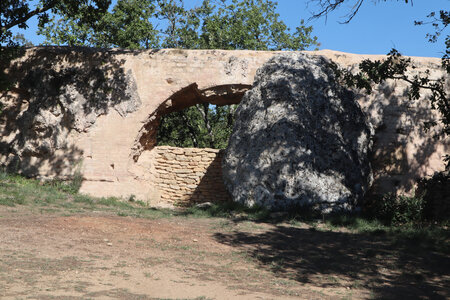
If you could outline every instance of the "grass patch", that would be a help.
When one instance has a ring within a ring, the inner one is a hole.
[[[90,197],[86,195],[80,194],[76,194],[73,199],[74,202],[77,203],[82,203],[92,205],[94,204],[94,200]]]
[[[16,204],[20,204],[20,205],[25,203],[24,199],[20,197],[12,197],[8,195],[7,195],[0,197],[0,205],[3,205],[12,207],[16,205]]]
[[[329,229],[336,229],[340,227],[344,227],[361,233],[371,233],[376,232],[381,233],[385,231],[389,228],[379,221],[375,219],[369,219],[355,215],[344,214],[342,215],[332,215],[326,218],[324,218],[324,222]]]
[[[49,186],[62,192],[72,194],[77,194],[81,186],[83,178],[82,178],[81,174],[76,173],[70,180],[63,181],[65,180],[56,179],[45,182],[44,185]]]
[[[39,211],[48,211],[66,213],[72,213],[90,211],[94,210],[107,211],[118,214],[120,216],[129,216],[149,218],[159,218],[172,216],[172,212],[165,210],[159,210],[148,208],[144,202],[140,201],[127,202],[122,199],[113,197],[103,198],[96,198],[76,192],[73,186],[69,188],[67,184],[60,181],[43,182],[33,179],[28,179],[21,176],[8,174],[0,171],[0,205],[12,207],[19,205],[26,205],[32,207],[44,207],[47,209]]]
[[[406,243],[419,245],[429,249],[438,249],[447,253],[450,252],[450,233],[447,224],[442,223],[439,225],[419,223],[389,224],[375,219],[353,214],[330,215],[325,216],[301,208],[292,210],[288,213],[278,214],[276,218],[266,209],[259,207],[249,208],[237,203],[229,202],[214,204],[204,207],[194,206],[178,210],[149,208],[143,201],[137,201],[134,197],[130,197],[128,201],[114,197],[102,198],[96,198],[81,194],[65,187],[62,182],[43,183],[33,179],[27,179],[21,176],[8,174],[0,172],[0,205],[12,207],[20,205],[25,206],[38,207],[38,211],[66,214],[87,212],[95,210],[108,212],[124,217],[128,216],[133,217],[155,219],[177,217],[200,218],[223,218],[244,224],[257,222],[277,224],[282,223],[294,226],[309,226],[312,231],[338,231],[344,228],[355,233],[386,237],[394,243]],[[224,230],[231,230],[231,225],[226,220],[218,223],[215,227]]]
[[[245,220],[262,221],[267,220],[268,222],[270,213],[267,209],[257,206],[249,208],[241,204],[233,202],[222,202],[224,203],[211,204],[210,206],[202,208],[195,206],[189,207],[184,210],[180,215],[201,218],[229,218]]]
[[[437,249],[442,252],[446,253],[450,253],[450,231],[447,226],[439,226],[431,224],[416,223],[418,224],[409,223],[398,225],[386,225],[381,221],[356,215],[335,215],[325,219],[324,226],[329,229],[334,231],[343,228],[349,229],[356,233],[369,234],[375,236],[384,236],[392,241],[393,245],[400,245],[406,243],[424,247],[424,248]]]

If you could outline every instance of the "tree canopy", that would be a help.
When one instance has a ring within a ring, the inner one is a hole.
[[[190,9],[186,9],[182,0],[118,0],[111,12],[107,11],[95,22],[86,23],[82,21],[84,17],[84,10],[74,14],[55,15],[39,25],[39,33],[45,36],[47,44],[62,45],[80,45],[100,47],[116,47],[136,49],[151,48],[217,49],[286,50],[303,50],[318,44],[317,38],[312,36],[312,27],[304,25],[303,20],[299,20],[299,24],[294,31],[287,27],[276,11],[277,3],[267,0],[204,0],[201,5]]]
[[[26,45],[28,44],[24,37],[19,35],[13,36],[11,29],[14,27],[25,29],[28,27],[27,22],[30,18],[37,16],[40,26],[48,23],[50,14],[59,14],[71,17],[78,15],[81,16],[78,20],[80,24],[93,24],[100,14],[103,14],[108,8],[111,2],[110,0],[41,0],[37,2],[36,6],[30,7],[29,1],[21,0],[2,0],[0,3],[0,90],[4,90],[10,88],[12,84],[4,72],[10,61],[24,52],[17,48],[18,45]],[[1,101],[0,103],[0,113],[1,111]]]
[[[49,18],[49,13],[56,14],[63,14],[71,17],[77,15],[82,16],[79,22],[87,24],[91,23],[96,19],[98,15],[106,11],[112,0],[40,0],[35,7],[30,7],[28,1],[20,0],[2,0],[0,4],[0,43],[3,45],[9,45],[13,42],[11,28],[16,26],[23,29],[27,28],[27,21],[37,15],[40,25],[47,23]]]

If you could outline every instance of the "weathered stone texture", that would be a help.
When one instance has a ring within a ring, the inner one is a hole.
[[[142,199],[155,202],[162,200],[156,181],[155,157],[152,151],[154,144],[160,115],[207,100],[219,104],[238,103],[243,94],[253,83],[256,70],[272,57],[281,52],[247,51],[196,50],[189,51],[173,49],[136,51],[57,47],[28,48],[25,55],[12,62],[11,67],[6,70],[17,82],[9,91],[0,94],[4,108],[0,118],[0,164],[21,173],[42,178],[67,177],[79,170],[84,179],[81,191],[96,196],[128,196],[133,194]],[[379,192],[411,192],[416,179],[443,169],[442,155],[448,151],[448,141],[433,141],[431,133],[425,133],[421,124],[430,118],[439,119],[438,115],[431,112],[427,101],[409,101],[405,95],[405,83],[390,81],[375,88],[371,96],[359,94],[357,99],[376,131],[372,163],[374,176],[374,191]],[[310,53],[329,57],[344,67],[354,69],[363,58],[381,59],[385,56],[364,56],[324,50]],[[419,72],[430,68],[433,76],[441,75],[439,58],[412,58]],[[188,162],[202,162],[199,158]]]
[[[24,59],[14,62],[8,71],[11,76],[19,79],[11,91],[2,95],[2,103],[6,104],[2,116],[2,136],[8,140],[8,146],[2,149],[2,162],[11,171],[17,170],[28,176],[46,176],[40,171],[39,160],[53,164],[53,173],[58,176],[71,175],[73,169],[78,168],[82,160],[82,150],[70,143],[70,135],[85,133],[94,125],[100,115],[105,115],[114,109],[122,118],[139,109],[141,103],[132,70],[124,71],[122,64],[112,53],[95,51],[91,49],[75,52],[62,48],[46,48],[28,52]],[[54,160],[59,154],[66,155],[67,159]],[[17,107],[17,98],[22,102]]]
[[[204,148],[200,149],[194,148],[179,148],[167,146],[158,146],[151,151],[154,153],[155,181],[156,185],[163,199],[168,202],[175,205],[184,205],[205,202],[222,202],[230,200],[229,195],[226,191],[223,183],[222,176],[221,162],[223,157],[223,150],[212,149]]]
[[[339,210],[351,210],[367,191],[372,179],[371,167],[368,156],[371,149],[373,130],[355,99],[355,94],[336,83],[333,72],[328,66],[330,61],[322,57],[303,54],[279,55],[271,59],[258,70],[253,88],[245,94],[236,112],[235,123],[224,160],[224,177],[225,183],[234,200],[248,206],[257,205],[273,209],[284,209],[294,206],[315,206],[322,211]]]

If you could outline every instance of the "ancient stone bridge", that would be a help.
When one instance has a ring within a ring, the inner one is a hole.
[[[219,105],[239,103],[245,91],[251,88],[257,68],[278,52],[203,50],[180,50],[174,49],[141,51],[103,50],[84,48],[43,47],[28,49],[22,56],[13,61],[7,71],[15,81],[9,90],[0,95],[4,106],[0,121],[0,163],[12,171],[40,178],[68,178],[76,173],[83,175],[82,192],[97,196],[136,196],[153,204],[175,202],[220,200],[228,198],[221,181],[221,152],[213,149],[184,149],[169,147],[156,147],[156,134],[161,116],[205,101]],[[411,192],[416,179],[444,169],[442,156],[448,150],[449,142],[432,140],[432,133],[424,133],[422,122],[439,117],[430,109],[427,101],[409,101],[406,96],[406,85],[400,82],[387,82],[376,87],[372,95],[359,94],[358,101],[376,130],[375,149],[372,160],[375,179],[374,193],[397,192]],[[357,55],[325,50],[310,53],[328,57],[342,66],[354,69],[363,58],[382,59],[383,56]],[[429,68],[434,76],[441,75],[439,58],[412,58],[419,71]]]

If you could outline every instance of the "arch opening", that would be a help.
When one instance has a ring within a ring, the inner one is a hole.
[[[223,183],[221,166],[223,151],[204,145],[204,148],[191,145],[180,147],[172,147],[177,145],[170,145],[162,146],[158,145],[158,133],[163,119],[174,113],[179,113],[191,107],[193,111],[207,109],[210,104],[215,105],[215,113],[220,109],[228,105],[239,104],[246,91],[250,89],[251,85],[233,84],[216,86],[200,90],[195,82],[177,92],[163,102],[146,120],[135,141],[131,156],[135,163],[135,167],[140,170],[137,176],[148,179],[154,193],[154,198],[166,204],[171,203],[178,206],[183,206],[203,202],[222,202],[230,199]],[[202,115],[198,111],[196,117]]]
[[[219,107],[227,105],[239,104],[245,92],[251,88],[251,85],[239,84],[231,84],[214,86],[204,89],[199,89],[197,84],[193,83],[180,90],[164,101],[146,120],[144,125],[139,132],[132,150],[131,156],[136,163],[144,150],[150,150],[157,145],[157,137],[159,127],[162,117],[172,113],[181,111],[198,104],[212,104]]]

